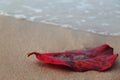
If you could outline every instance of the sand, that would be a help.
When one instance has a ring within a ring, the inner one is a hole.
[[[27,21],[23,19],[19,20],[11,17],[0,16],[0,80],[120,80],[120,58],[118,57],[114,65],[110,70],[103,72],[92,71],[82,72],[75,72],[68,69],[64,67],[60,67],[52,65],[45,64],[41,62],[38,61],[35,57],[36,56],[26,57],[26,53],[34,51],[41,52],[50,52],[61,51],[79,49],[85,49],[95,47],[100,45],[106,43],[110,44],[114,49],[114,52],[120,54],[120,36],[108,36],[95,34],[86,32],[73,30],[65,28],[59,27],[56,25],[47,24],[31,22],[32,21]]]

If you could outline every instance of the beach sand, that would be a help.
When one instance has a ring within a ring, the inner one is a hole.
[[[57,27],[57,25],[38,23],[33,22],[24,20],[25,19],[16,19],[12,17],[10,17],[0,16],[0,80],[120,80],[120,57],[118,57],[115,63],[112,68],[104,72],[91,71],[83,72],[75,72],[68,69],[64,67],[62,67],[51,65],[45,64],[41,62],[38,61],[35,57],[35,56],[28,57],[25,55],[29,52],[35,51],[40,52],[52,52],[69,50],[82,49],[92,48],[101,45],[105,43],[107,43],[113,47],[114,48],[114,52],[120,54],[120,36],[110,36],[100,35],[92,33],[80,31],[72,30],[67,28]]]

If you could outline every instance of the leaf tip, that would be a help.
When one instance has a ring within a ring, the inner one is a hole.
[[[28,57],[34,54],[34,52],[30,53],[27,53],[27,57]]]
[[[30,52],[32,53],[27,53],[27,57],[28,57],[34,54],[36,55],[40,53],[34,52]]]

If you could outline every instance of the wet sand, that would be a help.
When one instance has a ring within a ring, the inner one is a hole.
[[[0,80],[120,80],[120,58],[118,57],[113,67],[107,71],[103,72],[92,71],[82,72],[75,72],[68,69],[64,67],[62,67],[45,64],[36,60],[35,56],[27,57],[26,58],[26,53],[34,51],[41,52],[50,52],[61,51],[79,49],[85,49],[95,47],[100,45],[106,43],[110,44],[114,49],[114,52],[120,54],[120,36],[109,36],[101,35],[90,33],[79,31],[69,29],[55,26],[55,25],[48,24],[38,23],[27,21],[22,19],[20,20],[10,17],[0,16]]]

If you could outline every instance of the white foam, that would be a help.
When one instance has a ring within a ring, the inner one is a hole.
[[[105,35],[109,35],[111,33],[105,32],[98,32],[99,34]],[[97,33],[97,32],[96,32],[96,33]]]
[[[87,13],[91,12],[88,10],[83,11],[86,13]]]
[[[99,34],[105,35],[109,35],[109,33],[107,32],[99,32],[95,30],[91,29],[87,30],[86,31]]]
[[[86,30],[86,31],[94,33],[96,33],[96,31],[92,29],[90,29]]]
[[[87,3],[87,1],[85,0],[83,0],[79,2],[79,5],[76,5],[77,10],[78,9],[85,10],[89,8],[92,8],[92,5]]]
[[[37,18],[43,17],[41,16],[32,16],[34,17],[30,17],[29,20],[33,21]]]
[[[46,14],[46,17],[50,17],[52,15]]]
[[[37,13],[40,13],[44,10],[35,8],[29,6],[23,5],[22,7],[26,8],[33,11]]]
[[[24,15],[22,14],[17,14],[13,16],[16,18],[23,19],[24,19],[28,18]]]
[[[46,19],[47,21],[51,21],[59,19],[57,17],[53,17],[53,18]]]
[[[43,20],[39,22],[41,22],[47,24],[58,25],[62,25],[60,24],[59,24],[51,22],[45,21],[47,20]]]
[[[8,16],[12,16],[19,19],[26,19],[27,17],[25,15],[21,14],[17,14],[13,15],[0,11],[0,15]]]
[[[86,31],[99,34],[106,35],[111,35],[116,36],[120,35],[120,32],[116,33],[110,33],[106,31],[107,32],[99,32],[95,30],[91,29],[87,30]]]
[[[109,26],[111,24],[105,23],[100,24],[103,26]]]
[[[89,16],[88,19],[96,19],[98,17],[94,16]]]
[[[10,14],[0,11],[0,15],[10,16],[8,15]]]
[[[68,24],[63,24],[62,27],[68,28],[72,28],[72,26]]]
[[[120,32],[116,33],[112,33],[109,35],[113,35],[116,36],[120,35]]]
[[[60,24],[51,22],[45,21],[47,20],[44,20],[40,21],[41,23],[50,24],[63,27],[65,28],[69,28],[75,29],[77,28],[73,28],[71,25],[67,24]]]
[[[35,9],[33,10],[37,13],[41,13],[42,11],[42,9]]]
[[[59,2],[64,3],[72,3],[74,1],[72,0],[59,0]]]
[[[86,20],[84,19],[82,19],[81,22],[86,22]]]

